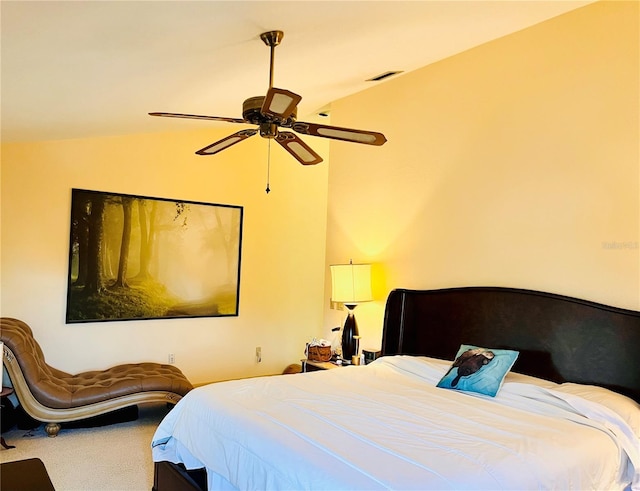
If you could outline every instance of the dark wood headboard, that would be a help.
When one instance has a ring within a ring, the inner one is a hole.
[[[624,394],[640,402],[640,312],[628,310],[555,294],[519,289],[495,287],[465,287],[437,290],[393,290],[387,299],[382,344],[382,355],[402,354],[423,355],[452,361],[461,343],[486,347],[513,349],[520,352],[514,371],[558,382],[571,382],[603,386]]]

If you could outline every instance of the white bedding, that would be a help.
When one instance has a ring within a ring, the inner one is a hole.
[[[586,490],[621,489],[640,486],[640,441],[634,424],[640,421],[640,407],[633,401],[609,392],[607,397],[621,403],[604,405],[584,397],[589,390],[574,384],[559,385],[516,374],[509,374],[496,398],[470,394],[434,387],[451,363],[422,357],[395,356],[382,358],[369,365],[300,374],[257,378],[217,383],[195,389],[185,396],[161,423],[153,438],[153,461],[183,462],[189,469],[207,467],[210,489],[300,490],[451,489],[456,490],[539,489]]]

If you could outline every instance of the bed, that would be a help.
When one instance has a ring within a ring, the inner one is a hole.
[[[640,485],[640,368],[637,357],[640,342],[640,313],[550,293],[499,287],[469,287],[437,290],[393,290],[388,297],[383,325],[382,357],[371,364],[300,374],[247,379],[212,384],[193,390],[179,402],[160,424],[152,441],[156,491],[187,489],[423,489],[637,489]]]

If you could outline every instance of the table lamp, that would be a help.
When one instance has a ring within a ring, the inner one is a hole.
[[[354,313],[354,310],[358,303],[364,302],[372,300],[371,280],[371,264],[353,264],[351,260],[349,264],[330,265],[332,280],[332,301],[335,302],[343,303],[347,309],[348,313],[343,329],[341,341],[342,345],[342,359],[350,361],[353,355],[357,355],[357,340],[353,337],[359,335],[357,324]]]

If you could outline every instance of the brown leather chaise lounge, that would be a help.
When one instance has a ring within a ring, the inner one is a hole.
[[[0,338],[4,344],[4,356],[3,360],[18,400],[27,414],[36,420],[46,423],[45,430],[49,436],[55,437],[60,429],[60,423],[81,420],[145,402],[164,402],[175,404],[194,387],[176,366],[154,363],[123,364],[102,371],[90,371],[72,375],[56,369],[47,364],[40,346],[34,338],[30,327],[20,320],[2,317],[0,321]]]

